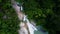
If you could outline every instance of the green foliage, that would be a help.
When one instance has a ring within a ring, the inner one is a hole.
[[[60,0],[15,0],[21,3],[23,3],[24,11],[25,14],[29,16],[28,17],[29,19],[33,19],[36,23],[38,25],[42,25],[49,33],[50,34],[56,34],[60,32],[60,3],[59,5],[60,1]],[[0,0],[0,34],[17,34],[18,32],[17,33],[19,21],[15,12],[12,8],[10,2],[10,0],[3,0],[3,3],[2,0]],[[4,18],[5,15],[7,18]]]
[[[3,0],[5,1],[1,1],[0,10],[0,34],[18,34],[18,31],[17,31],[19,27],[18,28],[19,21],[17,16],[15,12],[12,8],[10,2],[10,0]]]
[[[60,11],[59,13],[60,9],[59,11],[60,7],[59,1],[60,2],[59,0],[25,0],[24,5],[24,11],[28,16],[29,20],[30,19],[36,20],[35,21],[37,25],[42,25],[48,32],[49,30],[49,34],[56,34],[60,32],[60,26],[59,28],[60,24]]]
[[[2,0],[0,0],[1,3]]]

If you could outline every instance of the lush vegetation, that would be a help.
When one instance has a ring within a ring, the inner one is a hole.
[[[38,25],[42,25],[49,33],[50,34],[56,34],[60,32],[60,11],[59,13],[60,9],[59,11],[60,7],[60,3],[59,5],[60,1],[60,0],[19,0],[17,1],[23,3],[24,11],[23,12],[28,15],[29,20],[30,19],[33,19],[36,23]],[[11,5],[10,0],[0,0],[0,34],[17,34],[18,32],[17,33],[19,21],[17,16]]]
[[[56,34],[60,32],[60,26],[59,28],[60,24],[60,11],[59,13],[60,9],[59,11],[60,7],[60,3],[59,5],[60,0],[26,0],[24,4],[25,7],[25,11],[28,16],[30,19],[34,19],[36,21],[37,25],[42,25],[49,33],[50,34]]]
[[[0,0],[0,34],[18,34],[17,29],[18,31],[18,26],[19,22],[18,18],[15,12],[12,8],[10,2],[10,0]]]

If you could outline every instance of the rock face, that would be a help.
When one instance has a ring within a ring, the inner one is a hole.
[[[36,27],[32,25],[27,18],[26,15],[21,12],[22,8],[21,6],[19,7],[16,3],[16,2],[17,1],[11,0],[13,2],[10,2],[14,5],[12,5],[16,12],[20,21],[22,22],[19,24],[20,28],[18,31],[19,31],[19,34],[34,34],[34,30],[38,30],[35,28]],[[20,10],[20,8],[21,8],[21,9]]]
[[[19,32],[19,34],[28,34],[28,32],[27,27],[25,23],[21,22],[20,25],[20,30],[18,30]]]
[[[38,31],[37,28],[33,24],[35,24],[35,23],[33,23],[33,20],[32,23],[28,20],[27,16],[24,13],[23,14],[21,10],[22,10],[22,7],[21,6],[20,7],[16,4],[16,2],[14,3],[12,2],[13,5],[12,5],[16,12],[20,21],[22,22],[19,25],[20,26],[20,29],[18,30],[19,34],[34,34],[34,31]],[[41,34],[42,34],[42,31]],[[21,9],[20,8],[21,8]],[[33,23],[33,24],[32,23]],[[40,34],[40,33],[39,33]]]

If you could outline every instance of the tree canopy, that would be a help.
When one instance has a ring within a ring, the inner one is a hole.
[[[60,32],[60,0],[15,0],[18,1],[20,3],[24,3],[22,5],[24,9],[23,11],[27,16],[28,14],[28,18],[31,20],[32,18],[36,23],[36,25],[42,25],[44,29],[45,28],[49,33],[50,34],[56,34]],[[0,0],[0,34],[17,34],[18,32],[17,31],[19,27],[18,25],[19,23],[18,17],[17,17],[16,13],[12,7],[11,4],[10,0]]]

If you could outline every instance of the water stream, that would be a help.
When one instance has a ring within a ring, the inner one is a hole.
[[[39,30],[39,31],[38,30],[38,28],[41,28],[39,27],[35,27],[32,23],[34,22],[31,23],[30,22],[26,15],[23,13],[22,12],[23,8],[21,4],[21,6],[18,6],[19,3],[15,2],[17,1],[11,0],[13,8],[14,8],[17,14],[20,21],[21,21],[19,25],[20,27],[19,31],[18,29],[19,34],[36,34],[37,30],[38,31],[39,33],[37,34],[48,34],[46,33],[45,33]],[[34,23],[34,24],[35,24],[36,23]],[[36,32],[35,33],[35,31],[36,31]]]

